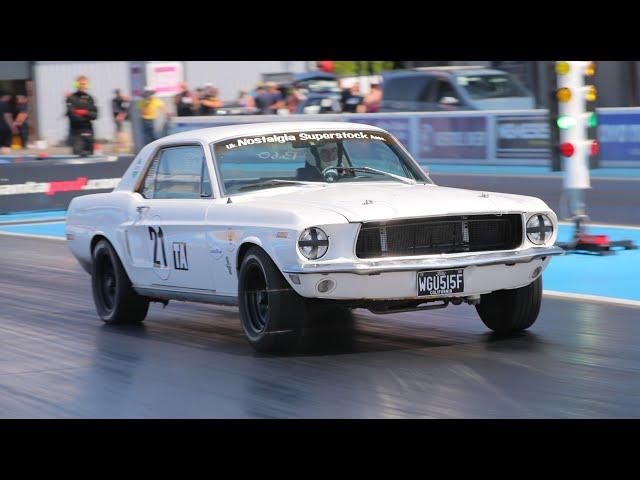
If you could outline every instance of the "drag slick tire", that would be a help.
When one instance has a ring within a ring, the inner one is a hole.
[[[256,246],[249,249],[243,259],[239,270],[239,307],[241,324],[247,339],[255,350],[266,353],[288,353],[299,345],[307,318],[307,307],[305,299],[297,294],[286,281],[277,267],[265,251]]]
[[[480,304],[476,305],[476,309],[480,317],[486,326],[498,334],[507,334],[527,330],[536,320],[540,309],[542,294],[542,276],[527,286],[511,290],[502,290],[481,296]]]
[[[149,306],[149,300],[137,294],[134,290],[126,272],[117,254],[109,242],[105,239],[98,241],[93,250],[92,279],[92,290],[97,312],[101,319],[108,324],[139,324],[145,319]]]

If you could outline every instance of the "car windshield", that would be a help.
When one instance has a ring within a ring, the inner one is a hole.
[[[400,182],[411,183],[415,181],[431,183],[428,177],[414,165],[392,137],[387,134],[375,131],[345,130],[329,131],[310,131],[281,133],[258,136],[245,136],[226,140],[212,145],[224,193],[228,195],[260,188],[267,188],[314,183],[361,182]]]
[[[521,85],[513,76],[506,74],[480,74],[472,75],[458,75],[456,79],[459,86],[463,88],[473,100],[479,100],[496,98],[515,97],[528,97],[530,94],[523,85]]]
[[[297,83],[298,88],[306,89],[311,92],[341,92],[337,81],[333,80],[317,79],[311,79],[309,80],[301,81]]]

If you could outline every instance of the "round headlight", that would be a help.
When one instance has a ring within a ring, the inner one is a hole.
[[[316,227],[311,227],[303,231],[298,241],[298,248],[301,254],[306,258],[310,260],[315,260],[320,258],[327,252],[329,244],[328,237],[324,231]]]
[[[527,222],[526,229],[527,237],[529,241],[537,245],[542,245],[549,241],[552,237],[554,229],[553,228],[553,224],[551,220],[548,216],[541,214],[536,214],[531,216]]]

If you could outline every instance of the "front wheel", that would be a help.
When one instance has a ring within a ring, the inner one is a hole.
[[[301,336],[307,313],[305,300],[296,293],[285,280],[277,267],[266,253],[258,247],[252,247],[247,252],[242,262],[239,273],[239,306],[241,323],[246,337],[249,342],[256,350],[261,352],[284,353],[292,350],[297,346]]]
[[[135,292],[124,268],[117,254],[107,240],[100,240],[96,245],[93,251],[92,284],[93,295],[97,313],[104,322],[110,324],[140,324],[146,316],[149,306],[149,301]]]
[[[481,295],[480,303],[476,307],[478,314],[486,326],[495,332],[501,334],[506,334],[526,330],[536,321],[540,310],[542,295],[542,276],[527,286],[511,290],[501,290],[489,294]]]

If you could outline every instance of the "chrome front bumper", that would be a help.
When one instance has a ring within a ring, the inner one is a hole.
[[[537,247],[511,252],[491,252],[460,256],[450,255],[416,259],[384,259],[372,261],[364,260],[356,262],[299,264],[286,266],[282,269],[283,273],[292,274],[317,274],[350,273],[364,275],[373,275],[381,273],[431,269],[435,270],[473,266],[504,265],[528,263],[535,259],[550,256],[562,255],[566,252],[560,247],[553,246],[551,247]]]

